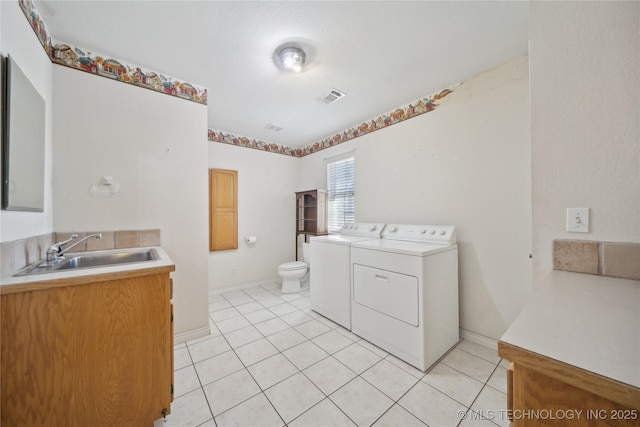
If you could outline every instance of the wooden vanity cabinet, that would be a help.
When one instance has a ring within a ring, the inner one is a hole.
[[[151,427],[155,420],[170,412],[170,404],[173,399],[173,327],[170,272],[176,267],[166,266],[142,270],[64,279],[19,287],[5,287],[1,289],[1,348],[0,352],[1,386],[1,425],[6,426],[86,426]]]
[[[566,425],[596,427],[623,427],[640,426],[640,389],[604,377],[500,341],[498,347],[500,356],[511,361],[507,378],[507,414],[514,427],[562,427]]]

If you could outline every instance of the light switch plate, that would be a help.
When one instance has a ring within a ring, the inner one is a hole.
[[[589,232],[589,208],[567,208],[567,216],[566,231],[571,232],[580,232],[585,233]]]

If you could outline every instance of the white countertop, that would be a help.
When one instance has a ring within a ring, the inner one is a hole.
[[[162,247],[154,246],[156,247],[146,247],[97,251],[101,253],[139,251],[153,249],[157,252],[159,259],[140,262],[121,264],[103,267],[83,268],[59,271],[50,273],[36,274],[24,276],[9,276],[0,278],[0,287],[5,288],[5,287],[63,279],[72,278],[77,278],[85,276],[93,276],[103,274],[125,272],[161,267],[174,266],[173,262]],[[68,256],[85,254],[83,253],[69,253]]]
[[[531,300],[504,334],[501,341],[624,383],[640,388],[640,281],[599,276],[554,270],[535,292]]]

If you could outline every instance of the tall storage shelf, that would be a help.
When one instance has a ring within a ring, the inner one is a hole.
[[[296,192],[296,259],[298,259],[298,239],[299,235],[324,235],[328,234],[327,191],[317,189],[308,191]]]

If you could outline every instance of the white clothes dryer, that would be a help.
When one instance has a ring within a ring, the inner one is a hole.
[[[354,242],[351,247],[352,281],[352,332],[423,371],[435,363],[459,341],[458,288],[458,253],[454,226],[404,225],[388,224],[383,233],[382,239]]]
[[[351,276],[350,247],[352,243],[373,240],[380,240],[384,224],[376,223],[347,223],[341,228],[340,233],[321,236],[311,236],[310,241],[310,296],[311,308],[315,311],[351,331]]]

